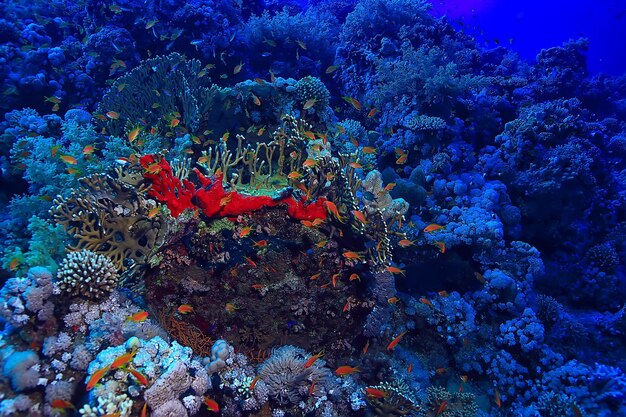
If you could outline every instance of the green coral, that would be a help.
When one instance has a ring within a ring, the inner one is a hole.
[[[201,119],[210,109],[220,95],[221,89],[211,83],[208,77],[197,76],[204,69],[199,61],[194,59],[187,61],[184,56],[175,53],[168,55],[145,60],[137,67],[114,82],[103,98],[97,109],[102,124],[110,134],[120,136],[136,127],[139,120],[143,120],[147,126],[155,128],[159,131],[170,123],[173,114],[180,113],[179,123],[193,133],[201,130]],[[118,113],[118,118],[104,118],[106,114],[111,111]]]

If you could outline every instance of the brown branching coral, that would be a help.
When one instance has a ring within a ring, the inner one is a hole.
[[[98,174],[80,179],[81,186],[73,191],[69,198],[57,197],[51,210],[51,214],[55,221],[63,225],[68,233],[78,241],[69,247],[74,252],[85,249],[108,256],[118,270],[125,270],[127,259],[135,264],[143,264],[160,243],[164,233],[164,218],[158,214],[152,218],[148,217],[149,207],[145,198],[137,188],[126,184],[107,175]]]
[[[165,329],[171,337],[180,343],[185,346],[191,347],[195,355],[206,357],[210,357],[214,340],[207,336],[197,327],[182,320],[178,320],[169,312],[164,309],[158,312],[157,319],[161,327]]]

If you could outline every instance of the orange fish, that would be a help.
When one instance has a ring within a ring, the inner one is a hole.
[[[486,281],[484,277],[481,273],[477,272],[474,272],[474,275],[479,282],[483,284],[486,284]]]
[[[258,382],[260,378],[260,376],[256,376],[252,381],[249,387],[249,390],[253,390],[256,385]]]
[[[262,284],[252,284],[251,287],[256,290],[261,290],[265,288],[266,286]]]
[[[257,78],[254,79],[254,80],[257,84],[262,85],[266,83],[265,80],[262,79],[257,77]]]
[[[296,171],[292,171],[287,177],[292,180],[296,180],[302,177],[302,174]]]
[[[64,400],[60,399],[56,399],[51,402],[51,404],[52,408],[58,410],[75,409],[75,407],[71,402]]]
[[[247,226],[241,230],[239,234],[240,238],[244,238],[248,236],[251,232],[253,227]]]
[[[313,275],[310,278],[310,280],[314,280],[318,279],[321,274],[322,273],[317,273]]]
[[[441,368],[437,368],[435,371],[438,375],[442,375],[447,372],[447,368],[443,367],[439,367]]]
[[[343,96],[342,99],[353,106],[356,110],[362,110],[362,106],[360,102],[357,100],[353,98],[345,96]]]
[[[351,167],[355,169],[362,169],[363,167],[360,163],[356,162],[352,162],[348,165]]]
[[[328,240],[324,240],[319,242],[316,244],[316,247],[322,249],[320,248],[324,248],[328,242]]]
[[[409,247],[410,246],[414,246],[415,244],[415,242],[408,239],[403,239],[398,242],[398,243],[400,247],[405,248]]]
[[[251,93],[252,98],[255,105],[260,106],[261,106],[261,102],[260,100],[255,94]]]
[[[240,61],[240,63],[236,66],[234,67],[233,74],[235,74],[235,75],[239,73],[243,67],[244,63]]]
[[[268,243],[267,240],[263,239],[264,240],[256,241],[252,241],[254,242],[253,246],[255,247],[259,247],[259,248],[267,246]]]
[[[120,115],[118,112],[112,111],[110,111],[106,113],[106,116],[111,119],[115,120],[119,119]]]
[[[328,200],[325,200],[323,204],[327,209],[329,213],[333,214],[334,217],[342,223],[344,222],[342,217],[339,213],[337,206],[332,202]]]
[[[51,148],[51,157],[54,157],[60,148],[60,145],[56,145]]]
[[[370,118],[374,117],[378,112],[378,110],[377,108],[373,108],[368,112],[367,117]]]
[[[387,300],[389,304],[393,304],[392,305],[396,304],[399,300],[399,298],[397,297],[392,297]]]
[[[426,298],[422,297],[418,300],[422,303],[430,307],[433,307],[434,309],[434,306],[431,301]]]
[[[366,354],[369,348],[370,341],[368,340],[370,339],[368,339],[362,350],[363,354]]]
[[[370,387],[366,387],[364,390],[366,395],[370,397],[377,398],[386,398],[388,394],[387,392],[379,389]]]
[[[140,372],[132,368],[128,368],[127,370],[135,377],[140,384],[146,386],[148,385],[148,381],[147,377]]]
[[[115,359],[111,365],[111,369],[115,369],[123,367],[132,361],[135,355],[135,352],[129,352],[122,355]]]
[[[445,410],[447,406],[447,401],[443,401],[440,405],[440,406],[436,414],[436,416],[438,416],[442,414]]]
[[[140,417],[147,417],[147,402],[145,402],[143,408],[142,406]]]
[[[77,163],[77,159],[70,155],[63,155],[59,157],[61,158],[60,159],[67,164],[72,165],[78,164]]]
[[[193,310],[194,310],[192,306],[188,304],[183,304],[177,308],[177,311],[181,314],[187,314],[193,312]]]
[[[315,105],[317,101],[317,99],[311,99],[307,101],[306,101],[303,107],[304,110],[308,110],[309,109]]]
[[[444,228],[444,226],[432,223],[433,224],[430,224],[424,228],[424,232],[428,233],[432,233],[433,232],[438,231]]]
[[[175,118],[171,120],[169,124],[169,127],[175,127],[179,125],[180,121],[179,119]]]
[[[353,210],[352,212],[355,217],[363,224],[367,224],[367,220],[365,216],[361,211],[357,210]]]
[[[443,290],[441,291],[439,291],[438,294],[439,295],[444,298],[445,298],[449,297],[449,293],[448,295],[447,291]]]
[[[147,215],[148,218],[154,218],[159,212],[161,208],[160,205],[149,210],[148,214]]]
[[[229,194],[222,198],[221,199],[219,203],[220,207],[222,207],[226,205],[232,201],[232,193],[227,193]]]
[[[157,163],[152,163],[145,168],[146,173],[153,174],[158,174],[162,169],[162,167]]]
[[[205,396],[204,398],[204,402],[208,409],[213,412],[215,413],[219,412],[219,407],[218,403],[214,400],[210,398]]]
[[[305,369],[311,367],[319,358],[323,356],[323,351],[322,351],[317,354],[312,356],[305,362],[304,367]]]
[[[377,153],[377,149],[373,147],[367,146],[362,148],[362,152],[365,154],[375,154]]]
[[[466,375],[461,375],[460,378],[463,383],[467,383],[468,380],[468,376]]]
[[[413,369],[413,367],[412,363],[409,363],[407,370],[407,373],[411,373]]]
[[[402,155],[396,160],[396,164],[402,165],[406,163],[407,161],[408,156],[405,154],[403,155]]]
[[[305,168],[311,168],[317,166],[317,162],[315,159],[311,158],[308,158],[304,161],[303,166]]]
[[[332,275],[331,280],[333,287],[336,287],[338,280],[340,276],[340,273],[335,273],[337,274]]]
[[[383,190],[387,192],[391,191],[396,185],[396,183],[392,182],[386,185]]]
[[[349,281],[359,280],[360,282],[360,276],[358,274],[354,273],[352,273],[349,277]]]
[[[130,316],[125,320],[130,321],[132,321],[138,323],[144,322],[147,318],[149,314],[147,311],[141,311],[136,313],[135,313]]]
[[[83,148],[82,153],[84,155],[91,155],[96,149],[94,145],[87,145]]]
[[[10,271],[14,271],[17,270],[20,263],[20,259],[17,257],[13,257],[15,258],[12,258],[9,264],[9,267]]]
[[[311,141],[316,140],[315,134],[313,132],[309,131],[305,131],[304,133],[303,131],[303,136],[304,136]]]
[[[404,331],[390,342],[387,347],[388,352],[389,351],[393,350],[407,332],[408,331]]]
[[[351,306],[349,301],[346,301],[346,302],[342,310],[343,313],[345,313],[351,309]]]
[[[248,264],[249,264],[253,267],[257,267],[257,265],[253,260],[248,257],[244,257],[244,258]]]
[[[312,396],[313,395],[316,384],[316,381],[313,381],[309,389],[308,394],[310,396]]]
[[[128,133],[128,139],[131,143],[137,138],[139,134],[141,129],[140,127],[136,127]]]
[[[434,245],[438,247],[441,253],[444,254],[446,251],[446,247],[445,242],[440,241],[436,241],[435,243],[434,241]]]
[[[348,375],[355,373],[359,371],[358,367],[353,367],[345,365],[339,367],[335,370],[335,374],[342,377]]]
[[[86,391],[89,391],[94,388],[96,384],[100,381],[109,370],[111,366],[106,366],[102,368],[101,368],[94,372],[94,373],[89,379],[86,386]]]
[[[499,409],[500,408],[501,408],[502,403],[501,402],[501,398],[498,390],[496,388],[495,390],[495,403]]]
[[[389,266],[385,268],[387,271],[393,274],[400,274],[405,275],[405,273],[406,271],[394,266]]]
[[[351,251],[347,251],[342,254],[344,258],[351,260],[361,260],[363,259],[363,255],[362,255],[357,252]]]

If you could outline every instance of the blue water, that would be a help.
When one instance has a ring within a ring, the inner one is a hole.
[[[174,1],[86,0],[78,2],[0,1],[0,416],[87,416],[364,417],[368,416],[529,417],[626,416],[626,113],[625,6],[617,2],[449,1],[432,4],[414,0]]]
[[[601,72],[616,75],[622,75],[626,68],[625,47],[622,41],[626,35],[624,20],[626,16],[626,5],[612,1],[553,1],[549,2],[537,1],[510,1],[506,2],[488,1],[442,1],[433,3],[435,12],[463,22],[465,28],[488,46],[495,47],[495,40],[520,53],[524,59],[532,61],[540,50],[562,44],[570,39],[584,37],[589,39],[588,70],[593,74]]]

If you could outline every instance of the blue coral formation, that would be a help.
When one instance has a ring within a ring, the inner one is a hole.
[[[513,37],[505,44],[452,17],[456,10],[423,0],[130,1],[20,2],[0,3],[0,238],[0,416],[192,416],[218,412],[224,417],[280,416],[626,416],[626,86],[625,77],[592,72],[590,59],[598,42],[581,38],[543,48],[532,61],[519,54]]]

